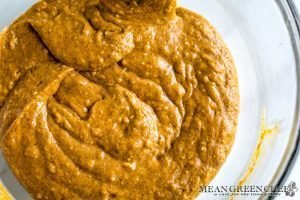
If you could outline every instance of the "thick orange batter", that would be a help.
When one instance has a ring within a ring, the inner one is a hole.
[[[0,135],[2,151],[11,169],[23,185],[35,199],[63,200],[135,199],[156,200],[194,199],[198,193],[199,187],[208,184],[216,174],[228,155],[233,142],[237,124],[239,97],[236,71],[229,51],[213,27],[202,17],[182,8],[177,8],[175,0],[45,0],[39,2],[10,26],[0,37]]]

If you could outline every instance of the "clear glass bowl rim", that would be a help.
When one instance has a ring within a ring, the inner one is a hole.
[[[290,147],[286,149],[285,154],[281,161],[280,166],[277,170],[270,184],[271,185],[279,187],[285,183],[291,172],[294,167],[297,157],[300,156],[300,14],[300,10],[298,11],[294,2],[296,0],[275,0],[280,9],[282,14],[289,26],[287,26],[293,46],[295,56],[297,79],[297,101],[296,106],[293,126],[292,130],[292,136],[289,140]],[[275,199],[275,196],[271,196],[267,199]]]

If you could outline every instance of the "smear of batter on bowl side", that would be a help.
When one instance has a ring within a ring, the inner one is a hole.
[[[261,119],[260,132],[260,137],[251,159],[251,164],[250,164],[246,173],[242,179],[240,180],[238,185],[241,186],[245,183],[253,172],[254,169],[262,151],[262,147],[263,143],[268,135],[271,135],[279,132],[280,128],[279,129],[279,124],[275,124],[271,126],[267,126],[266,121],[266,111],[263,111]]]
[[[275,123],[274,125],[267,125],[266,118],[266,111],[265,109],[262,113],[261,117],[260,128],[260,135],[255,149],[253,153],[249,164],[246,172],[242,177],[237,186],[240,187],[244,185],[248,180],[251,175],[254,171],[256,167],[260,157],[263,150],[263,144],[267,138],[268,136],[273,135],[279,132],[280,131],[280,127],[279,123]],[[230,199],[233,200],[235,196],[231,196]]]
[[[12,199],[6,188],[3,186],[2,182],[0,182],[0,199],[3,200],[12,200]]]

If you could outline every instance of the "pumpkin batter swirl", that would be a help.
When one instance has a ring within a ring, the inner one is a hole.
[[[1,149],[10,167],[16,176],[34,199],[64,200],[134,199],[157,200],[192,199],[196,197],[200,186],[207,185],[217,173],[230,151],[236,130],[239,102],[238,84],[235,68],[229,50],[211,25],[202,17],[182,8],[178,8],[174,0],[45,0],[39,2],[12,24],[0,37],[0,129]]]

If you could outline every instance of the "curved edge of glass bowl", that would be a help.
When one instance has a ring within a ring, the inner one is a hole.
[[[297,92],[296,90],[297,97],[293,128],[292,131],[292,136],[289,141],[289,145],[292,147],[286,149],[285,155],[280,164],[280,167],[278,168],[275,177],[271,181],[270,185],[277,187],[283,186],[295,165],[295,162],[300,153],[300,16],[295,4],[293,0],[275,0],[281,11],[286,22],[295,54],[296,70],[297,74]],[[276,198],[276,196],[270,196],[266,198],[271,200]]]

